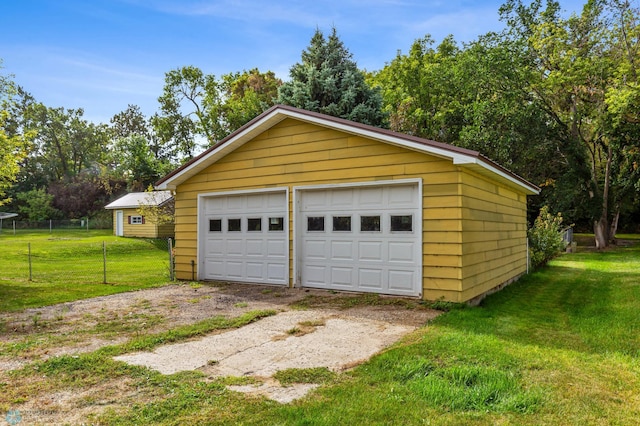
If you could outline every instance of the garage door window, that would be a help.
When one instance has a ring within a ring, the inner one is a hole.
[[[222,230],[222,220],[220,219],[212,219],[210,220],[209,221],[209,232],[221,232]]]
[[[360,221],[360,228],[361,232],[381,232],[380,220],[380,216],[361,216]]]
[[[251,232],[257,232],[261,231],[261,227],[262,219],[260,218],[248,218],[247,221],[248,227],[248,231]]]
[[[283,231],[284,229],[284,218],[282,217],[272,217],[270,218],[269,219],[269,231]]]
[[[333,216],[333,231],[341,231],[346,232],[351,231],[351,216]]]
[[[325,227],[324,221],[324,217],[322,216],[311,216],[307,218],[308,225],[307,230],[307,231],[311,232],[316,231],[314,232],[324,231]]]
[[[391,215],[390,223],[392,232],[412,232],[412,215]]]
[[[237,218],[238,219],[228,219],[228,232],[240,232],[241,230],[241,219]]]

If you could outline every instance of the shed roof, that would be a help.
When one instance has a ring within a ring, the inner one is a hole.
[[[129,193],[121,197],[105,206],[105,209],[139,208],[141,204],[146,205],[159,206],[170,200],[172,197],[171,191],[154,191],[152,192],[137,192]]]
[[[412,150],[451,160],[454,164],[462,166],[493,179],[501,181],[512,187],[516,187],[527,194],[532,195],[540,193],[538,187],[503,167],[476,151],[371,126],[319,113],[282,105],[275,105],[195,158],[170,173],[157,182],[156,188],[162,190],[175,189],[177,186],[260,134],[284,120],[290,118],[332,129],[337,130]]]

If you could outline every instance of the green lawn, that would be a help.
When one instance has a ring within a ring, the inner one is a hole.
[[[633,246],[602,252],[587,251],[561,256],[549,265],[486,299],[480,307],[454,309],[408,336],[393,347],[352,371],[334,376],[321,371],[287,372],[287,378],[312,376],[323,385],[303,399],[286,405],[229,391],[223,385],[234,382],[241,383],[247,378],[212,379],[198,372],[165,375],[113,361],[110,355],[131,350],[124,346],[75,357],[58,357],[12,374],[9,378],[17,387],[5,386],[4,405],[10,407],[15,403],[13,399],[33,393],[39,387],[48,393],[87,387],[110,379],[119,378],[148,397],[134,401],[125,410],[109,411],[88,420],[100,424],[214,424],[369,425],[376,424],[491,425],[498,424],[623,425],[638,424],[640,411],[640,243]]]
[[[163,284],[169,281],[169,267],[168,254],[165,242],[130,238],[113,237],[111,230],[88,231],[80,230],[28,231],[22,231],[15,236],[5,230],[0,236],[0,311],[11,311],[144,288]],[[106,247],[107,285],[104,284],[104,263],[103,242]],[[30,276],[29,251],[31,252],[31,281]]]

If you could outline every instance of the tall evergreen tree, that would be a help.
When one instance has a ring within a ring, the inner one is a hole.
[[[385,122],[385,115],[382,111],[382,98],[378,90],[372,88],[366,83],[363,72],[359,70],[350,53],[339,38],[334,27],[330,36],[326,39],[320,30],[316,30],[309,46],[302,54],[302,61],[292,66],[290,70],[291,81],[284,83],[279,90],[278,103],[318,112],[376,126],[383,126]]]

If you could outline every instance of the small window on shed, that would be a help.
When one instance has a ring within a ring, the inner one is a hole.
[[[253,232],[257,232],[261,231],[262,218],[248,218],[247,221],[248,227],[248,231]]]
[[[361,229],[360,227],[361,232],[381,232],[381,227],[380,216],[361,216]]]
[[[412,232],[412,215],[392,215],[390,221],[390,227],[392,232]]]
[[[209,222],[209,232],[221,232],[222,230],[222,220],[220,219],[210,219]]]
[[[325,227],[325,223],[324,222],[325,218],[322,216],[315,216],[311,217],[308,217],[307,220],[308,224],[307,229],[307,231],[311,232],[316,231],[324,231]]]
[[[284,218],[282,217],[270,217],[269,220],[269,231],[283,231],[284,229]]]
[[[333,231],[351,231],[351,216],[333,216]]]
[[[228,232],[240,232],[241,230],[241,219],[237,218],[232,218],[234,219],[228,219]]]
[[[130,222],[132,224],[142,224],[144,223],[143,218],[142,216],[131,216],[130,219],[131,219]]]

